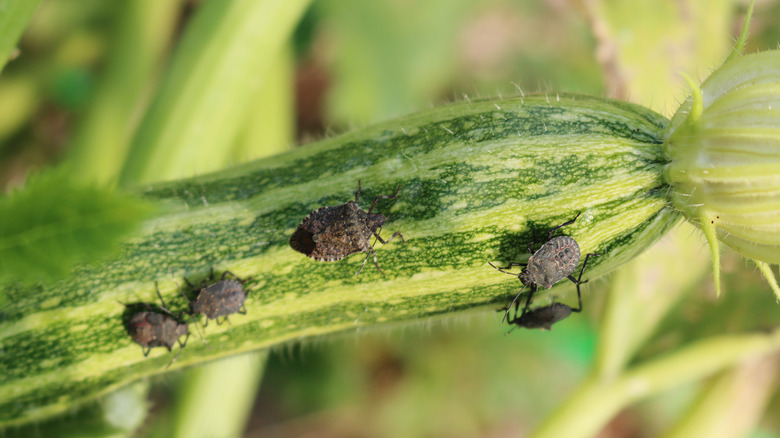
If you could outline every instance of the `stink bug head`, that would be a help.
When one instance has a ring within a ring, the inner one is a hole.
[[[366,229],[368,232],[366,237],[370,237],[374,233],[378,231],[386,222],[386,217],[381,214],[376,214],[372,213],[367,215],[366,222]]]
[[[290,244],[293,249],[306,255],[310,256],[316,247],[313,233],[301,227],[299,227],[292,236],[290,240]]]
[[[182,336],[189,335],[189,330],[188,323],[184,322],[178,322],[178,320],[174,330],[175,332],[178,336]]]

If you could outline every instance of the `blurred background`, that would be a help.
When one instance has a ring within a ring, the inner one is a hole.
[[[701,80],[726,57],[742,25],[747,4],[741,1],[643,0],[634,2],[573,0],[312,0],[257,92],[255,99],[273,103],[271,109],[258,107],[252,118],[276,129],[254,129],[249,121],[241,136],[270,147],[244,150],[237,146],[227,166],[450,101],[531,93],[573,92],[635,101],[670,116],[687,94],[678,70]],[[724,294],[716,300],[707,246],[699,232],[686,226],[615,276],[593,281],[585,287],[585,311],[558,324],[551,332],[517,330],[508,335],[500,314],[485,310],[401,327],[389,327],[287,345],[271,352],[255,396],[251,396],[248,420],[238,428],[246,437],[486,437],[525,436],[542,423],[590,373],[606,330],[617,329],[602,322],[604,309],[619,296],[639,296],[653,311],[626,363],[636,362],[710,336],[768,330],[780,326],[780,311],[769,287],[754,268],[729,250],[723,252]],[[0,78],[0,182],[6,191],[22,183],[30,170],[69,162],[78,167],[87,157],[112,153],[120,163],[128,149],[113,145],[129,142],[186,28],[205,2],[177,0],[145,1],[51,0],[42,2]],[[733,372],[730,396],[713,418],[734,419],[718,436],[780,437],[780,399],[777,389],[778,357],[767,357]],[[603,427],[600,437],[645,437],[669,435],[714,384],[712,379],[680,387],[626,408]],[[186,392],[188,371],[167,374],[153,381],[148,396],[148,411],[125,436],[172,437],[177,407]],[[747,51],[775,49],[780,39],[780,1],[757,1]],[[76,410],[55,435],[48,434],[45,424],[18,431],[46,436],[94,436]],[[122,125],[111,127],[99,120],[108,107],[100,99],[116,103],[125,113]],[[143,25],[128,39],[126,27],[131,11]],[[105,146],[102,150],[82,146],[88,142]],[[509,278],[507,294],[519,286]]]

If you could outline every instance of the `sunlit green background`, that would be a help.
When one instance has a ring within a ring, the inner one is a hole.
[[[744,18],[745,1],[423,0],[314,0],[266,81],[272,84],[258,91],[255,99],[274,102],[273,109],[258,108],[241,136],[282,149],[449,101],[535,92],[574,92],[632,100],[670,116],[687,92],[676,72],[685,71],[700,80],[726,56]],[[596,356],[600,318],[612,278],[591,281],[585,289],[585,312],[558,324],[552,332],[518,330],[506,336],[498,313],[482,312],[288,345],[271,353],[245,431],[249,437],[487,437],[522,436],[537,427],[585,377]],[[96,103],[110,57],[148,37],[149,65],[126,64],[108,87],[131,90],[126,102],[113,101],[137,125],[144,99],[163,72],[177,40],[202,2],[170,0],[155,13],[160,22],[145,22],[149,31],[127,42],[116,37],[128,1],[52,0],[42,2],[20,43],[18,56],[0,74],[0,181],[6,189],[20,184],[30,170],[124,150],[110,147],[81,158],[72,155],[88,112]],[[723,253],[724,295],[715,299],[705,242],[697,231],[688,228],[662,242],[662,249],[639,258],[618,293],[664,296],[669,284],[693,285],[662,299],[671,309],[661,311],[635,361],[711,335],[766,330],[780,326],[780,307],[757,271],[730,251]],[[780,399],[776,393],[779,359],[773,356],[736,373],[729,397],[735,401],[711,418],[737,418],[719,436],[780,437]],[[186,372],[167,374],[151,385],[148,414],[137,431],[107,434],[95,426],[95,405],[69,415],[52,430],[44,423],[8,433],[71,436],[168,436],[188,382]],[[702,383],[677,389],[624,410],[601,431],[601,437],[646,437],[663,435],[685,417],[689,404],[699,395]],[[775,49],[780,39],[780,1],[759,1],[756,7],[748,51]],[[129,143],[128,126],[109,127],[102,134],[102,144]],[[235,163],[257,156],[237,142]],[[507,276],[508,295],[520,285]],[[252,129],[271,124],[276,130]]]

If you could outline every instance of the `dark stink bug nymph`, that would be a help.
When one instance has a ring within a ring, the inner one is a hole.
[[[393,195],[382,195],[375,198],[367,212],[361,209],[358,203],[362,189],[359,181],[359,187],[355,195],[355,200],[336,206],[322,207],[306,216],[290,239],[290,244],[293,249],[302,253],[315,260],[329,262],[340,260],[350,255],[363,252],[368,253],[356,275],[361,272],[370,255],[373,255],[375,267],[381,272],[373,246],[369,243],[372,235],[384,245],[398,235],[405,244],[404,236],[399,232],[394,233],[389,239],[383,240],[379,234],[387,219],[382,214],[372,213],[375,206],[380,199],[395,199],[398,195],[401,184]]]
[[[181,314],[177,316],[168,310],[158,288],[157,293],[161,303],[160,312],[152,308],[149,304],[139,303],[148,310],[133,313],[127,324],[127,330],[133,340],[141,346],[144,356],[148,356],[151,349],[157,347],[166,347],[170,352],[177,341],[180,346],[180,351],[171,361],[168,366],[174,362],[189,338],[188,323],[181,321]],[[184,342],[180,341],[181,336],[186,336]]]
[[[182,290],[182,295],[190,302],[190,314],[204,314],[207,318],[206,325],[209,319],[215,319],[219,325],[226,320],[229,315],[236,313],[245,314],[244,302],[248,291],[242,286],[247,280],[240,278],[229,271],[224,271],[219,281],[214,281],[213,269],[207,279],[201,282],[200,287],[193,286],[186,278],[185,282],[191,287],[194,292],[199,292],[195,301],[190,301]],[[228,274],[235,279],[227,279]],[[222,321],[218,319],[224,317]]]
[[[546,242],[535,252],[530,248],[534,243],[528,245],[527,250],[531,255],[526,263],[510,263],[507,267],[499,268],[490,263],[491,266],[505,273],[517,276],[524,285],[507,308],[503,320],[506,321],[513,306],[515,307],[515,317],[509,320],[508,324],[514,324],[521,327],[550,329],[552,324],[565,318],[572,312],[580,312],[582,308],[580,285],[588,282],[580,280],[590,257],[600,255],[595,253],[587,254],[577,279],[571,275],[579,263],[581,254],[578,244],[572,237],[566,236],[551,237],[555,231],[574,222],[580,216],[581,211],[575,218],[549,230]],[[529,308],[532,297],[539,287],[550,288],[563,278],[567,278],[576,284],[579,303],[579,308],[575,309],[561,303],[557,303],[530,311]],[[530,291],[521,315],[517,316],[519,304],[518,300],[527,285]],[[509,269],[514,266],[523,266],[522,271],[518,274],[507,272],[503,269]]]

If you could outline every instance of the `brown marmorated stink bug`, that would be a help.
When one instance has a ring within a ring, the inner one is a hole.
[[[134,313],[127,323],[127,330],[133,340],[141,346],[145,357],[149,354],[151,349],[157,347],[166,347],[170,352],[177,341],[181,347],[178,354],[170,361],[169,366],[175,361],[182,348],[186,346],[189,335],[188,324],[181,321],[181,314],[177,316],[168,310],[158,289],[157,293],[162,305],[159,312],[146,303],[141,303],[147,310]],[[186,336],[184,342],[180,341],[181,336]]]
[[[236,313],[242,314],[246,314],[244,303],[247,292],[242,285],[248,280],[241,279],[230,271],[224,271],[219,281],[214,281],[213,268],[211,273],[207,279],[201,282],[200,287],[193,286],[186,278],[185,281],[198,295],[195,301],[190,301],[182,290],[182,295],[187,299],[190,305],[190,314],[204,314],[207,318],[206,325],[209,319],[215,319],[218,325],[225,321],[229,315]],[[227,275],[231,275],[234,279],[226,279]],[[224,317],[222,321],[218,319]]]
[[[527,250],[531,255],[526,263],[517,263],[513,262],[503,268],[499,268],[489,263],[493,267],[504,273],[517,276],[524,285],[506,309],[503,321],[507,320],[511,308],[515,306],[515,317],[509,320],[508,324],[514,324],[520,327],[550,329],[554,323],[568,317],[571,312],[580,312],[582,308],[580,285],[588,282],[580,280],[589,258],[600,254],[593,253],[587,254],[577,279],[571,275],[579,264],[580,256],[580,249],[576,241],[568,236],[551,237],[555,231],[574,222],[581,215],[581,211],[575,218],[549,230],[546,242],[535,252],[530,248],[534,243],[528,245]],[[561,303],[555,303],[529,312],[529,308],[532,297],[537,290],[539,285],[549,289],[563,278],[567,278],[576,284],[579,304],[579,308],[575,309]],[[527,285],[530,289],[529,294],[521,315],[517,316],[519,304],[518,300]],[[509,269],[514,266],[523,266],[522,271],[518,274],[507,272],[503,269]]]
[[[381,227],[386,223],[386,218],[382,214],[372,213],[375,206],[380,199],[396,199],[402,185],[398,185],[396,192],[392,195],[382,195],[375,198],[367,212],[361,209],[358,203],[362,189],[359,181],[359,187],[355,195],[355,200],[336,206],[322,207],[306,216],[290,239],[290,244],[293,249],[302,253],[315,260],[329,262],[340,260],[350,255],[363,252],[368,253],[356,275],[361,272],[370,255],[373,255],[374,263],[377,269],[383,274],[377,260],[376,254],[370,240],[372,235],[376,237],[376,241],[386,244],[398,235],[405,244],[404,236],[399,232],[394,233],[389,239],[384,240],[380,237]]]

